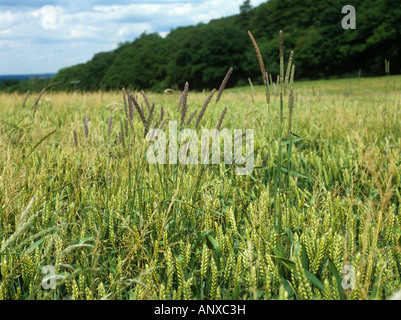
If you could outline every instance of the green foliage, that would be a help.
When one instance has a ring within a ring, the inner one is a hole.
[[[156,87],[164,78],[167,60],[166,47],[161,37],[157,34],[142,34],[139,38],[134,41],[131,45],[127,45],[109,66],[108,70],[104,73],[103,81],[106,89],[110,89],[122,87],[140,88],[147,88],[160,89]]]
[[[176,45],[180,44],[175,51],[170,60],[168,65],[166,82],[170,84],[177,84],[181,87],[184,82],[188,81],[193,88],[218,88],[222,79],[225,75],[229,66],[237,66],[241,65],[243,52],[248,48],[246,40],[247,36],[237,27],[233,25],[203,25],[192,28],[187,32],[187,36],[183,37],[178,33],[172,33],[171,37],[173,38]],[[230,83],[234,84],[241,78],[245,77],[240,68],[230,79]]]

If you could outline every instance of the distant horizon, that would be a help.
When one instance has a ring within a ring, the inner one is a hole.
[[[58,73],[56,72],[44,72],[42,73],[26,73],[10,74],[0,74],[0,77],[13,76],[33,76],[50,75],[55,75]]]

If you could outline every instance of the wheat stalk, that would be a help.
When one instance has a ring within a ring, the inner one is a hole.
[[[23,101],[22,108],[24,108],[26,103],[26,101],[30,93],[30,90],[28,90]]]
[[[190,123],[197,113],[198,110],[195,110],[190,116],[187,121],[186,124],[188,127]]]
[[[136,99],[132,94],[128,88],[127,93],[128,91],[128,97],[129,101],[131,101],[135,107],[139,115],[144,126],[146,126],[146,119],[144,113],[142,109],[139,105]],[[133,112],[132,110],[132,115],[130,116],[133,116]]]
[[[207,98],[202,107],[197,119],[195,127],[198,127],[203,117],[207,107],[209,104],[216,90],[217,89],[213,89]]]
[[[218,123],[216,127],[217,131],[218,129],[219,131],[222,124],[224,118],[227,110],[227,107],[225,107],[219,119]]]
[[[262,163],[262,167],[264,167],[268,164],[267,163],[269,157],[269,153],[267,153],[263,159]]]
[[[248,30],[248,34],[251,40],[251,41],[256,53],[258,62],[259,62],[260,69],[264,83],[266,81],[265,76],[266,72],[265,67],[262,56],[259,49],[258,45],[252,34],[250,30]]]
[[[111,133],[112,121],[112,115],[111,115],[108,122],[108,135],[109,137]]]
[[[121,131],[119,131],[119,141],[123,146],[125,149],[125,142],[124,133]]]
[[[187,81],[184,86],[184,90],[182,92],[178,103],[177,112],[179,111],[181,106],[186,103],[189,88],[189,84]]]
[[[128,113],[128,110],[127,101],[125,88],[122,88],[123,96],[124,110],[127,120],[130,117]]]
[[[151,108],[151,107],[148,99],[144,91],[142,89],[141,93],[143,97],[148,110],[149,112]]]
[[[291,71],[290,87],[289,104],[289,129],[288,134],[290,139],[292,132],[292,119],[293,113],[294,99],[293,88],[295,69],[295,65],[293,65]]]
[[[86,138],[88,138],[89,134],[88,121],[86,113],[84,116],[84,129]]]
[[[74,142],[76,147],[78,148],[78,136],[76,131],[74,128],[73,132]]]
[[[295,52],[291,51],[288,63],[285,77],[284,86],[284,95],[286,94],[286,90],[287,88],[290,75],[294,53]]]
[[[265,80],[266,90],[266,101],[269,106],[270,103],[270,87],[268,79],[268,77],[267,73],[265,73],[264,82]]]
[[[130,122],[132,122],[134,114],[134,106],[132,101],[130,97],[128,99],[129,108],[128,109],[128,115],[127,119],[128,118]]]
[[[179,102],[179,108],[181,105],[181,125],[184,123],[186,114],[187,112],[188,107],[187,105],[187,101],[189,89],[189,83],[187,82],[185,83],[185,87],[184,89],[182,99],[180,104]]]
[[[155,128],[158,128],[161,122],[163,121],[164,117],[164,109],[162,105],[161,110],[160,117],[158,121],[155,125]]]
[[[144,134],[145,138],[149,130],[151,122],[153,121],[153,114],[155,106],[155,104],[153,103],[149,110],[149,114],[148,117],[146,121]]]
[[[283,32],[281,29],[279,32],[279,46],[280,64],[280,85],[283,86],[284,82],[284,43]]]
[[[220,99],[228,81],[233,71],[233,69],[234,68],[230,67],[223,80],[219,88],[218,93],[216,97],[216,105]]]

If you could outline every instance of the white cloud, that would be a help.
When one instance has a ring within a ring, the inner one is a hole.
[[[9,40],[0,40],[0,48],[4,49],[5,48],[12,47],[14,43],[13,41]]]
[[[170,8],[167,13],[170,16],[176,17],[180,17],[190,15],[193,10],[193,8],[192,4],[188,3],[189,4],[185,4],[182,6],[175,6]]]
[[[164,38],[171,32],[167,31],[161,31],[157,33],[163,38]]]
[[[117,34],[116,34],[118,39],[127,39],[132,38],[137,35],[142,33],[145,31],[149,33],[151,33],[155,30],[153,30],[153,26],[149,23],[131,23],[125,25],[118,30]]]
[[[0,12],[0,29],[3,29],[11,27],[15,21],[15,20],[17,17],[17,15],[12,13],[11,11],[3,11],[5,12]]]

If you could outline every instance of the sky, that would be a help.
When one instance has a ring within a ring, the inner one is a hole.
[[[241,0],[197,0],[193,1],[179,0],[122,0],[118,1],[104,0],[0,0],[0,75],[56,73],[59,69],[88,61],[98,52],[114,50],[120,42],[132,41],[144,32],[151,33],[156,32],[163,36],[167,35],[170,30],[180,26],[194,25],[201,22],[206,23],[213,19],[228,16],[239,13],[239,6],[245,1]],[[251,0],[251,6],[257,6],[267,0]]]

